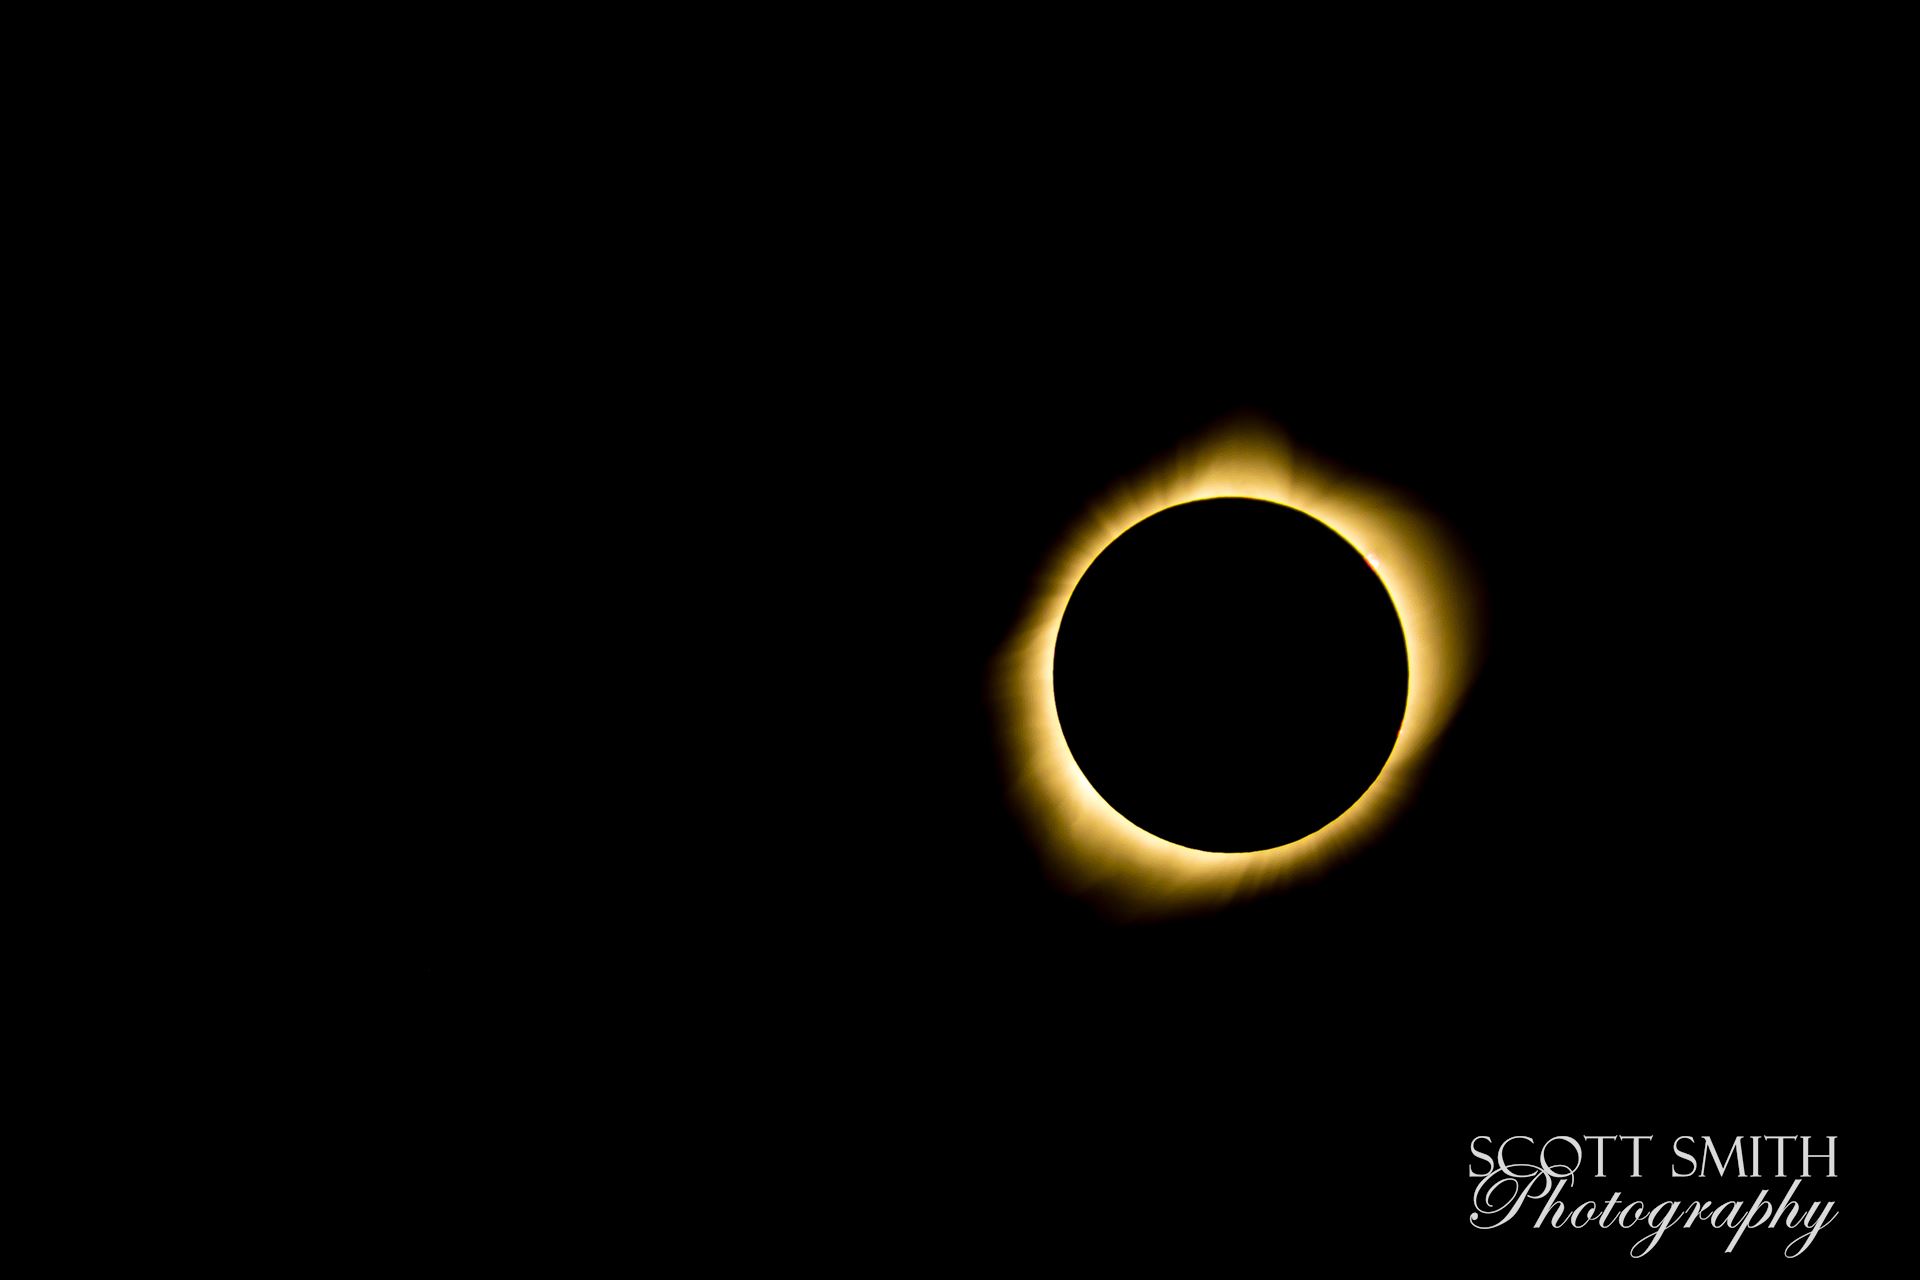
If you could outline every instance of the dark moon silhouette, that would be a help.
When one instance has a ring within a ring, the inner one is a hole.
[[[1290,843],[1332,822],[1369,787],[1392,751],[1405,710],[1408,670],[1403,630],[1384,585],[1359,551],[1326,526],[1296,509],[1253,499],[1225,498],[1170,507],[1131,527],[1102,552],[1076,586],[1062,618],[1054,661],[1055,697],[1068,746],[1090,783],[1116,810],[1141,828],[1185,847],[1218,852],[1245,852]]]

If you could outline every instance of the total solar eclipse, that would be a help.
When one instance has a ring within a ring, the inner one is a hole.
[[[1303,511],[1271,501],[1226,496],[1170,506],[1136,523],[1100,552],[1075,585],[1061,618],[1053,659],[1053,694],[1065,743],[1088,782],[1113,809],[1143,830],[1190,849],[1226,853],[1271,849],[1302,838],[1332,823],[1368,790],[1392,753],[1406,713],[1409,669],[1406,637],[1388,590],[1365,557],[1340,535]]]

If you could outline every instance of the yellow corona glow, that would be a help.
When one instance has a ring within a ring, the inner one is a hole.
[[[1369,840],[1398,812],[1472,677],[1480,652],[1481,612],[1477,579],[1448,532],[1406,495],[1345,472],[1294,447],[1276,427],[1246,420],[1227,423],[1106,493],[1072,527],[1038,577],[1032,597],[994,664],[993,685],[1009,789],[1057,884],[1121,918],[1145,918],[1205,910],[1276,888]],[[1401,621],[1408,654],[1408,701],[1398,739],[1382,771],[1364,794],[1334,822],[1290,844],[1251,853],[1207,853],[1171,843],[1136,826],[1107,803],[1084,777],[1064,739],[1053,694],[1054,646],[1068,600],[1088,566],[1122,532],[1159,511],[1188,502],[1225,497],[1262,499],[1295,508],[1325,524],[1359,550],[1383,581]]]

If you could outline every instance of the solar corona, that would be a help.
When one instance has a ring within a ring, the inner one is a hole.
[[[1279,888],[1372,840],[1402,808],[1471,678],[1480,654],[1481,612],[1476,576],[1451,535],[1410,496],[1312,457],[1267,423],[1241,419],[1205,434],[1097,498],[1059,541],[994,664],[992,687],[1009,795],[1056,884],[1122,919],[1200,912]],[[1192,731],[1193,724],[1232,724],[1225,738]],[[1341,614],[1340,629],[1320,625],[1330,611]],[[1316,678],[1332,662],[1344,679]]]

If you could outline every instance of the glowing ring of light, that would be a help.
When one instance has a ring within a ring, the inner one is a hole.
[[[1241,421],[1221,427],[1103,496],[1074,524],[1040,574],[1022,617],[996,659],[993,682],[1010,793],[1057,883],[1121,917],[1143,917],[1202,910],[1274,888],[1366,842],[1396,816],[1479,662],[1481,612],[1477,579],[1449,534],[1406,495],[1343,472],[1298,450],[1270,425]],[[1088,782],[1066,744],[1053,695],[1053,659],[1059,627],[1072,591],[1095,558],[1121,533],[1167,507],[1222,496],[1261,499],[1295,508],[1328,526],[1360,551],[1385,584],[1403,628],[1408,658],[1407,706],[1399,736],[1381,772],[1359,799],[1329,825],[1288,844],[1250,854],[1196,851],[1152,835],[1118,813]]]

